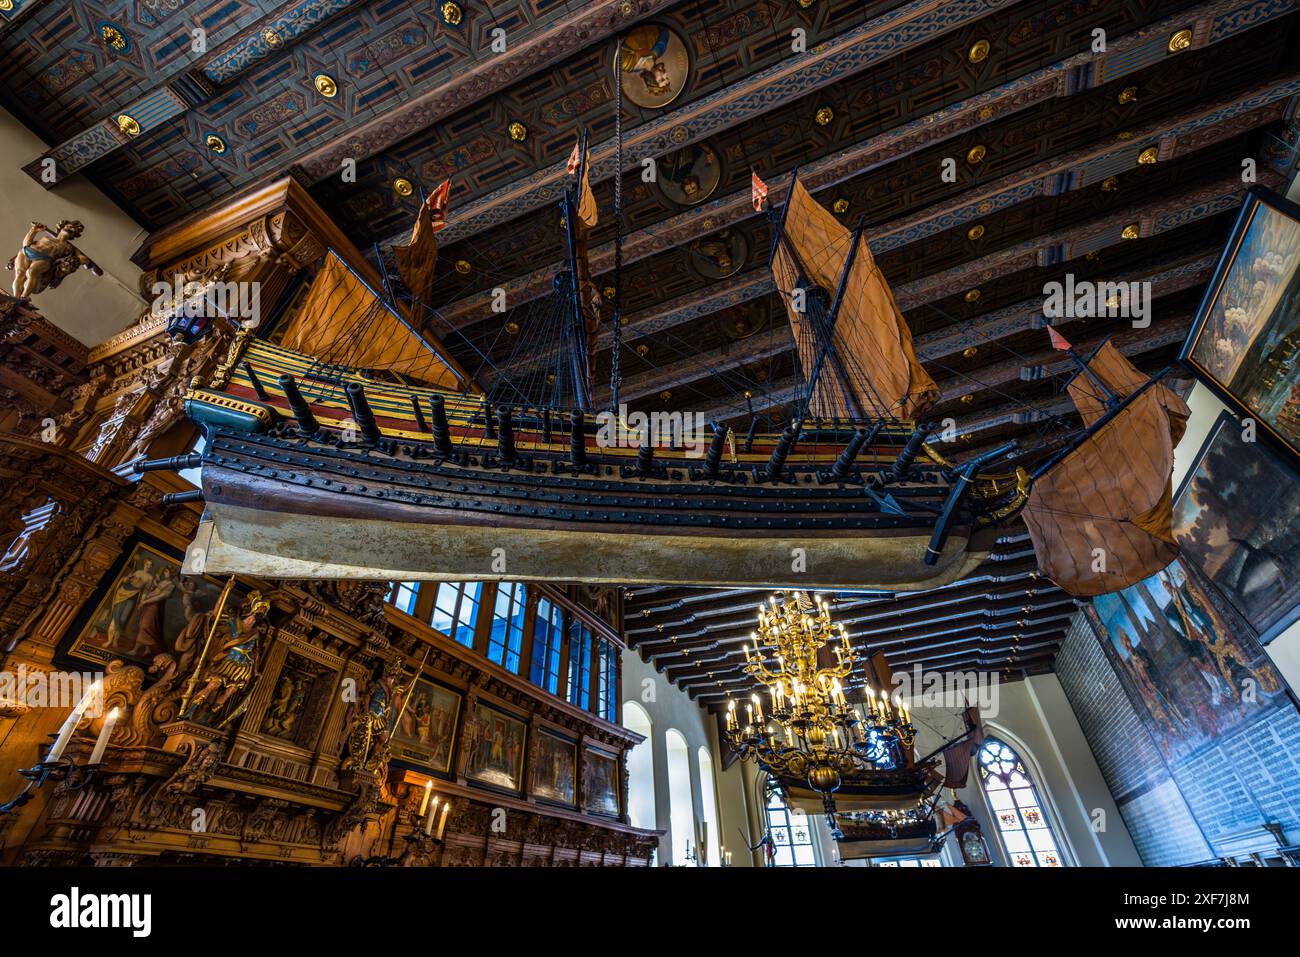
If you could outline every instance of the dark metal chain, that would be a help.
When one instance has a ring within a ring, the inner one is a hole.
[[[614,182],[614,212],[615,226],[614,249],[614,307],[612,337],[611,380],[611,411],[617,414],[619,406],[620,365],[622,342],[621,297],[622,239],[621,213],[623,145],[622,136],[622,73],[620,55],[621,37],[614,36],[613,58],[616,78],[615,111],[616,168]]]

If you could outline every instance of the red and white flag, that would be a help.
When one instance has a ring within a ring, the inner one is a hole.
[[[756,212],[761,212],[766,202],[768,194],[768,188],[764,182],[757,176],[756,172],[751,171],[751,197],[754,208]]]
[[[1071,345],[1050,323],[1047,327],[1053,348],[1060,351],[1068,351],[1072,349]]]
[[[567,162],[566,169],[568,175],[573,175],[577,173],[581,164],[581,137],[579,137]]]
[[[430,194],[426,200],[430,215],[430,225],[435,232],[445,227],[450,187],[450,180],[446,179],[434,190]]]

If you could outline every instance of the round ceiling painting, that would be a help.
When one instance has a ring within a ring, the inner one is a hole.
[[[690,69],[686,45],[679,35],[665,26],[651,23],[639,26],[621,38],[619,50],[619,67],[622,72],[623,91],[626,98],[637,105],[646,108],[664,107],[678,96],[688,80]]]
[[[695,205],[702,202],[712,194],[721,180],[722,170],[718,155],[709,145],[702,144],[692,144],[667,154],[658,161],[657,181],[662,192],[671,202],[684,206]]]

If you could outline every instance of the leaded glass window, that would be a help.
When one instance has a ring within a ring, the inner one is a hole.
[[[978,754],[979,774],[998,826],[999,833],[1012,865],[1016,867],[1060,867],[1063,863],[1059,848],[1030,774],[1023,760],[1013,748],[995,737],[985,741]]]
[[[408,614],[414,613],[418,592],[419,582],[392,582],[387,597],[387,601],[398,609]]]
[[[450,583],[444,582],[439,585],[431,620],[431,625],[464,646],[472,648],[474,643],[474,634],[483,587],[482,583],[476,582]]]
[[[515,674],[519,673],[527,596],[525,584],[502,582],[497,589],[492,624],[488,641],[488,658]]]
[[[805,812],[788,806],[780,790],[770,784],[766,788],[766,805],[765,810],[770,846],[767,850],[768,865],[778,867],[812,867],[816,866],[811,824]]]
[[[539,596],[534,627],[534,639],[530,678],[533,683],[553,694],[557,694],[560,669],[561,643],[563,632],[563,610],[546,598]]]

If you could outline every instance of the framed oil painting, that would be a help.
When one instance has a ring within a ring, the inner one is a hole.
[[[522,773],[525,750],[526,726],[523,721],[483,703],[477,703],[465,730],[466,764],[466,778],[473,782],[516,793],[522,791]]]
[[[650,23],[637,26],[620,38],[617,69],[621,70],[624,97],[642,108],[659,108],[667,105],[679,96],[690,76],[690,63],[687,48],[680,35],[663,24]]]
[[[457,725],[462,699],[460,694],[440,684],[422,678],[414,683],[409,702],[401,712],[400,720],[395,716],[392,730],[391,751],[393,758],[444,774],[450,770],[454,749]]]
[[[1234,410],[1257,421],[1260,435],[1287,455],[1292,466],[1300,464],[1300,261],[1300,207],[1257,186],[1249,192],[1224,253],[1209,284],[1180,357],[1196,376]]]
[[[618,772],[618,762],[615,756],[595,749],[587,748],[584,753],[584,805],[587,810],[603,815],[617,816],[620,810]]]
[[[1209,593],[1182,559],[1177,559],[1165,569],[1135,585],[1118,592],[1096,596],[1084,610],[1129,697],[1167,763],[1174,767],[1216,743],[1222,736],[1253,721],[1279,705],[1291,706],[1288,690],[1264,650],[1237,613]]]
[[[538,799],[573,807],[576,803],[576,742],[544,730],[540,730],[535,743],[532,785],[532,795]]]
[[[721,161],[712,147],[705,143],[695,143],[667,154],[659,160],[657,181],[661,191],[668,200],[680,206],[692,206],[704,202],[716,189],[722,177]]]
[[[177,642],[202,615],[215,607],[222,589],[222,584],[206,577],[182,576],[180,560],[144,542],[136,542],[126,559],[117,569],[105,592],[68,647],[67,656],[103,665],[115,659],[148,668],[158,654],[175,653]],[[232,595],[229,605],[237,608],[239,595]]]
[[[1224,411],[1211,429],[1174,499],[1173,532],[1184,561],[1194,567],[1253,628],[1265,644],[1300,617],[1300,480],[1269,447],[1243,440],[1241,427],[1231,413]]]

